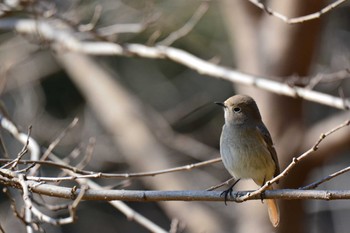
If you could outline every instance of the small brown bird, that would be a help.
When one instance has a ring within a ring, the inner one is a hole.
[[[236,95],[229,98],[223,103],[216,103],[224,108],[225,123],[223,127],[220,142],[220,151],[223,163],[228,172],[237,180],[228,190],[223,192],[226,200],[228,194],[232,192],[232,187],[241,179],[252,179],[257,185],[262,186],[264,183],[280,173],[280,170],[277,155],[269,132],[262,121],[260,113],[255,102],[251,97],[244,95]],[[274,199],[267,199],[266,201],[270,220],[273,226],[277,227],[280,219],[279,214],[279,209]]]

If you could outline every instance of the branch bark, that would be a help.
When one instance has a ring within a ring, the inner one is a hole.
[[[113,200],[124,201],[151,202],[158,201],[203,201],[220,202],[224,203],[224,198],[221,194],[221,191],[188,190],[170,191],[156,191],[134,190],[104,190],[90,189],[85,191],[81,198],[82,200],[101,201],[115,201]],[[350,190],[312,190],[290,189],[279,189],[277,190],[265,190],[264,199],[307,200],[305,199],[315,200],[331,200],[350,199]],[[56,197],[68,199],[74,199],[81,191],[80,189],[76,189],[41,183],[33,181],[26,181],[26,184],[32,192],[52,197]],[[0,177],[0,183],[20,189],[22,184],[19,178],[9,179],[5,177]],[[240,197],[245,196],[251,191],[241,191],[237,192],[233,192],[232,196],[228,197],[227,201],[236,202],[242,202]],[[260,200],[261,196],[251,196],[244,201],[253,200]]]

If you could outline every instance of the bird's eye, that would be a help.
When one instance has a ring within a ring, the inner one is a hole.
[[[234,110],[233,111],[237,113],[241,112],[241,108],[237,107],[236,107],[232,109]]]

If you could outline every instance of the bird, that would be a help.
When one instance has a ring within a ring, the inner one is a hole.
[[[221,194],[225,194],[225,205],[226,203],[227,195],[232,193],[233,186],[241,179],[252,179],[257,185],[262,186],[269,180],[276,176],[280,173],[280,169],[277,156],[270,133],[263,122],[257,105],[255,101],[252,97],[245,95],[240,94],[232,96],[223,102],[214,102],[224,108],[224,113],[225,123],[223,126],[220,138],[220,152],[223,164],[227,171],[235,178],[236,182],[228,189]],[[278,226],[280,219],[280,215],[278,206],[275,199],[267,199],[266,202],[268,209],[269,219],[274,227]],[[271,185],[268,189],[273,189]]]

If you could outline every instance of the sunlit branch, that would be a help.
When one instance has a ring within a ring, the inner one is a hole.
[[[265,78],[242,73],[232,69],[214,64],[199,58],[183,50],[171,47],[163,46],[156,46],[152,47],[139,44],[126,44],[122,45],[109,42],[83,42],[76,38],[70,33],[68,24],[66,30],[55,27],[54,21],[46,20],[39,20],[11,18],[13,19],[0,19],[0,29],[10,30],[14,30],[20,33],[33,35],[37,35],[51,43],[53,48],[60,52],[66,51],[83,53],[93,55],[107,55],[130,56],[137,56],[145,58],[158,59],[168,59],[183,65],[198,72],[198,73],[233,82],[256,87],[262,89],[278,94],[289,96],[295,98],[300,98],[341,109],[345,109],[349,107],[349,100],[340,98],[319,92],[295,86],[293,87],[285,83],[282,83]]]
[[[267,14],[268,14],[277,18],[288,24],[296,24],[320,18],[323,15],[329,12],[343,3],[344,3],[348,0],[338,0],[330,4],[323,8],[319,11],[314,13],[298,17],[290,18],[280,13],[273,10],[260,1],[256,0],[248,0],[252,3],[259,8],[267,12]]]

